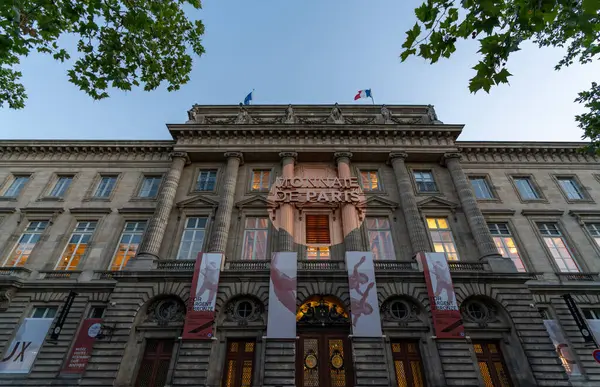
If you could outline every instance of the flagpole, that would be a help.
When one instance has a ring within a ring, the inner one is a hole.
[[[253,87],[252,93],[252,97],[251,102],[253,105],[254,93],[255,89]]]

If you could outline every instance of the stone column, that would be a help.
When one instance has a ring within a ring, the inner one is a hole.
[[[405,160],[408,155],[403,152],[392,152],[389,156],[394,172],[400,198],[401,205],[403,212],[412,247],[413,256],[420,252],[430,251],[431,249],[428,241],[427,232],[418,208],[412,185],[410,176],[405,164]]]
[[[278,246],[278,251],[283,252],[290,252],[295,251],[294,246],[293,230],[294,228],[294,209],[292,205],[288,203],[283,203],[280,209],[279,219]],[[295,160],[298,154],[294,152],[282,152],[278,154],[281,158],[282,166],[282,177],[285,179],[290,179],[294,177]]]
[[[186,152],[173,152],[171,155],[172,163],[170,168],[163,181],[161,190],[158,195],[155,212],[149,222],[143,238],[136,256],[126,267],[131,270],[146,269],[152,268],[154,260],[159,258],[159,252],[175,199],[177,189],[184,166],[190,161]]]
[[[341,211],[341,215],[343,227],[344,241],[346,251],[365,251],[360,232],[360,224],[357,211],[353,204],[342,204]],[[350,158],[352,157],[352,153],[348,152],[336,152],[334,155],[337,165],[339,179],[348,179],[352,177],[350,169]]]
[[[239,152],[226,152],[227,164],[225,175],[223,179],[223,185],[220,197],[219,206],[216,215],[211,238],[207,252],[216,253],[225,253],[230,225],[236,185],[238,175],[239,167],[243,160],[243,155]]]

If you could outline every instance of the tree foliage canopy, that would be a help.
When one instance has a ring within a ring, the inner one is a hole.
[[[488,92],[492,86],[507,83],[511,75],[505,66],[509,56],[520,49],[520,45],[525,41],[532,41],[541,47],[550,46],[566,48],[566,55],[554,66],[557,71],[576,62],[585,64],[597,59],[600,52],[600,0],[428,0],[414,10],[418,20],[412,28],[406,32],[406,38],[403,44],[404,51],[400,55],[402,61],[413,55],[419,56],[435,64],[440,58],[450,58],[455,51],[457,41],[461,39],[478,39],[480,60],[473,68],[476,72],[469,84],[469,90],[474,93],[480,90]],[[584,138],[589,138],[595,151],[600,151],[600,86],[594,81],[590,90],[581,92],[575,101],[583,104],[589,110],[575,117],[579,126],[584,132]]]
[[[110,87],[127,91],[142,84],[145,91],[155,90],[163,81],[167,83],[169,91],[177,90],[188,81],[192,66],[192,57],[189,49],[199,56],[205,52],[200,40],[204,30],[203,22],[188,20],[182,7],[188,5],[196,9],[201,9],[200,0],[0,0],[0,108],[5,104],[14,109],[23,108],[27,95],[20,79],[22,74],[19,70],[20,59],[34,51],[49,54],[61,62],[70,59],[74,52],[61,46],[60,37],[66,34],[73,34],[77,40],[77,57],[68,73],[69,80],[94,99],[106,98]]]

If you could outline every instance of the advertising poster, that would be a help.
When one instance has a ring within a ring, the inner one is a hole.
[[[297,253],[293,252],[275,252],[272,257],[270,272],[269,303],[267,330],[267,338],[288,339],[296,339],[296,305],[297,283]]]
[[[561,361],[565,369],[566,373],[570,376],[577,376],[581,375],[580,367],[578,365],[572,350],[567,341],[559,325],[556,320],[543,320],[544,325],[556,349],[557,354]]]
[[[221,267],[223,260],[223,254],[219,253],[199,253],[195,265],[188,310],[186,317],[182,339],[210,339],[213,335],[213,326],[215,314],[216,294],[217,294]]]
[[[82,374],[85,370],[91,355],[93,345],[97,337],[101,330],[103,320],[100,318],[89,318],[84,320],[73,347],[68,357],[62,372],[65,373]]]
[[[431,306],[432,317],[437,339],[453,339],[465,337],[463,322],[458,306],[451,276],[445,253],[418,253],[423,267],[426,283]]]
[[[20,326],[16,335],[0,360],[0,374],[23,373],[29,373],[51,325],[54,319],[50,318],[26,318]]]
[[[51,336],[51,340],[58,340],[64,324],[68,315],[72,305],[75,298],[78,294],[72,291],[71,291],[68,296],[62,308],[56,321],[55,327],[52,331]]]
[[[346,252],[346,262],[348,273],[349,288],[351,303],[350,308],[353,332],[353,336],[358,337],[381,337],[382,335],[380,316],[372,252],[361,252],[353,251],[351,252]]]
[[[574,300],[570,294],[565,294],[562,296],[582,336],[586,344],[596,345],[594,338],[587,324],[585,319],[577,307]]]

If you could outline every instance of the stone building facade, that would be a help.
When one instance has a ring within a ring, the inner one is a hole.
[[[568,293],[591,330],[600,316],[600,179],[599,158],[580,152],[581,143],[458,142],[463,125],[441,123],[431,106],[192,106],[186,123],[168,125],[172,141],[0,141],[0,347],[0,385],[15,386],[591,386],[600,385],[600,368],[591,355],[597,344],[584,337],[563,296]],[[269,191],[276,178],[301,172],[312,171],[357,177],[365,199],[361,206],[288,207],[285,226],[278,227],[270,211]],[[350,304],[344,252],[356,250],[373,251],[383,337],[353,337],[348,319]],[[276,340],[265,337],[269,311],[269,270],[271,254],[278,251],[298,252],[297,307],[297,340]],[[466,334],[464,339],[437,339],[432,324],[430,299],[417,252],[446,252]],[[213,337],[209,340],[182,340],[195,259],[198,252],[224,253],[218,289]],[[65,372],[87,318],[101,321],[86,362],[78,372]],[[55,319],[33,355],[18,333],[25,320]],[[76,292],[57,339],[50,337],[70,292]],[[307,360],[308,347],[322,355],[315,372]],[[333,364],[332,345],[341,351],[343,366]],[[348,233],[345,228],[351,215],[359,221]]]

